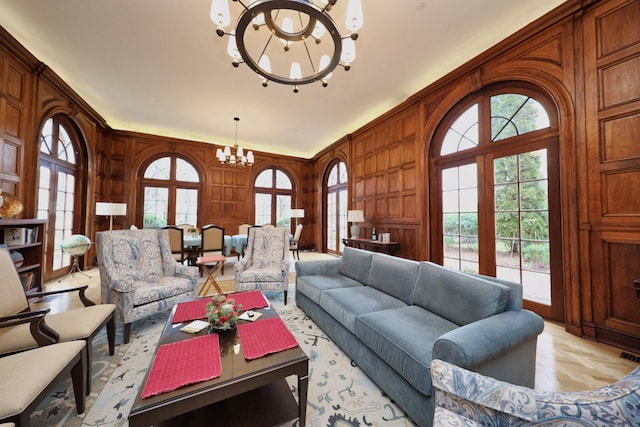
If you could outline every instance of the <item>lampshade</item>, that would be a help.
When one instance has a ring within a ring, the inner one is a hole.
[[[349,222],[353,222],[357,223],[360,222],[364,222],[364,215],[362,210],[348,210],[347,215],[347,221]]]
[[[96,215],[101,216],[121,216],[126,215],[126,211],[127,205],[125,203],[96,202]]]
[[[291,209],[291,218],[304,218],[304,209]]]

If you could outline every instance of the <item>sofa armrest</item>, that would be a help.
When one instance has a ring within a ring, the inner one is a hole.
[[[341,259],[337,258],[336,259],[316,260],[311,261],[297,262],[295,265],[296,277],[315,275],[338,275],[341,262]]]
[[[118,292],[132,292],[134,289],[134,281],[130,276],[126,276],[115,280],[110,284],[110,288]]]
[[[441,359],[464,368],[472,368],[481,364],[486,361],[506,353],[520,344],[540,334],[544,328],[544,321],[540,316],[528,310],[515,310],[501,313],[457,328],[440,336],[434,343],[432,359]]]

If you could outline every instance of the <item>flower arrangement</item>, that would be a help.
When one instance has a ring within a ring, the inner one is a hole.
[[[197,227],[194,227],[187,229],[187,233],[193,235],[198,235],[200,232],[198,228]]]
[[[213,329],[224,331],[234,328],[238,320],[238,316],[242,313],[242,304],[236,304],[234,299],[224,295],[214,295],[206,307],[208,321]]]

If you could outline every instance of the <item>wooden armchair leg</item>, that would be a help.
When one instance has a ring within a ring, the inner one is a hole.
[[[109,353],[112,357],[115,353],[115,344],[116,324],[115,313],[114,313],[111,318],[106,325],[107,329],[108,345],[109,349]]]
[[[71,375],[76,405],[77,414],[82,414],[85,410],[85,397],[88,393],[87,372],[90,371],[87,365],[87,346],[85,346],[77,363],[71,368]]]
[[[131,330],[131,323],[125,323],[124,326],[123,334],[124,336],[124,344],[128,344],[129,342]]]
[[[87,338],[83,356],[87,359],[83,362],[87,368],[85,371],[86,384],[85,385],[85,395],[89,395],[91,391],[92,369],[91,370],[93,353],[92,348],[92,340]],[[76,388],[74,384],[74,394]],[[72,380],[73,378],[73,369],[72,371]],[[76,403],[78,398],[76,397]]]

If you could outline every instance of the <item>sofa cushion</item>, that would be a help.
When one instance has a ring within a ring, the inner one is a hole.
[[[330,289],[364,286],[360,282],[345,276],[339,274],[323,276],[321,275],[303,276],[297,277],[296,284],[297,291],[303,294],[315,303],[319,305],[320,303],[320,296],[322,291]]]
[[[133,302],[135,306],[142,305],[175,296],[181,294],[193,292],[194,287],[190,280],[178,277],[162,277],[153,282],[140,281],[136,283],[133,296]]]
[[[508,286],[476,277],[429,262],[421,262],[414,298],[414,304],[424,308],[450,321],[462,326],[504,311],[508,301],[510,290]]]
[[[345,247],[343,253],[339,271],[343,275],[358,281],[363,284],[367,285],[368,283],[373,253],[349,247]]]
[[[336,289],[332,289],[322,292],[320,299],[320,306],[336,320],[352,333],[355,334],[356,317],[362,314],[384,310],[392,308],[398,308],[406,305],[405,303],[372,287],[364,286],[352,287]]]
[[[408,304],[412,304],[415,288],[418,270],[420,263],[415,261],[383,254],[375,253],[372,258],[371,269],[368,284],[378,289],[403,301]]]
[[[458,328],[456,324],[414,305],[372,313],[364,314],[357,318],[355,335],[359,339],[419,391],[429,397],[432,393],[430,374],[430,364],[432,357],[433,344],[442,334]]]

